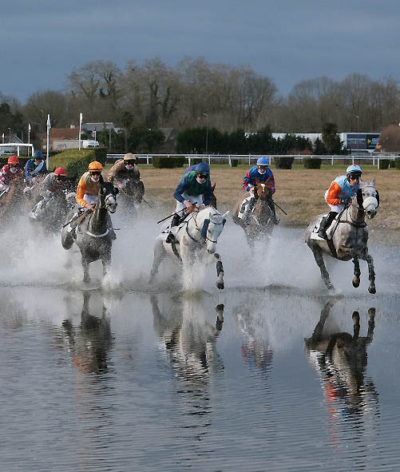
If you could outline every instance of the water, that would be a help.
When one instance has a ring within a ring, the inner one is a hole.
[[[12,238],[14,245],[5,244],[0,279],[0,392],[1,400],[0,471],[162,471],[191,470],[207,471],[358,470],[397,470],[400,406],[398,401],[399,329],[398,265],[400,253],[397,248],[373,247],[370,251],[375,258],[377,295],[369,295],[366,263],[361,265],[362,281],[357,291],[351,287],[352,263],[337,263],[331,267],[331,276],[338,295],[328,298],[310,251],[302,241],[302,232],[278,227],[268,251],[258,246],[259,260],[251,260],[241,232],[230,221],[218,243],[225,270],[226,290],[217,291],[215,266],[204,270],[204,282],[193,276],[193,289],[184,291],[179,268],[166,263],[153,288],[147,284],[152,259],[152,239],[157,233],[156,218],[144,218],[139,228],[122,228],[114,247],[112,275],[102,284],[100,263],[92,268],[93,282],[84,289],[78,255],[62,249],[58,239],[39,238],[19,222],[12,232],[1,234],[2,243]],[[367,337],[370,308],[376,309],[374,335],[365,348],[340,359],[306,351],[304,339],[311,337],[322,315],[329,311],[324,328],[325,334],[344,332],[353,334],[352,314],[356,311],[360,314],[360,337]]]

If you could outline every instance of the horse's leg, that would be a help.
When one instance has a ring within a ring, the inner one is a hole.
[[[361,256],[361,259],[366,260],[367,264],[368,264],[369,276],[370,286],[369,284],[368,290],[371,294],[375,294],[376,293],[375,280],[375,276],[374,263],[373,259],[371,255],[369,255],[368,250],[369,249],[365,248]]]
[[[218,253],[214,253],[213,256],[216,261],[216,266],[217,276],[216,287],[219,289],[224,289],[224,271],[222,262]]]
[[[111,266],[111,251],[107,251],[103,256],[102,258],[103,274],[103,278],[106,276]]]
[[[161,240],[157,240],[154,249],[154,255],[150,278],[149,283],[152,284],[157,273],[160,265],[165,256],[166,252],[163,246],[163,242]]]
[[[358,255],[354,254],[353,255],[354,272],[354,276],[352,282],[352,283],[355,288],[359,287],[360,281],[360,276],[361,272],[360,270],[359,259]]]
[[[360,327],[359,320],[360,322],[360,317],[358,311],[355,311],[352,316],[353,324],[353,342],[357,341],[358,337],[359,337]]]
[[[90,282],[89,269],[89,263],[83,255],[82,256],[82,264],[84,275],[83,281],[84,283],[88,283]]]
[[[367,343],[368,344],[372,342],[374,329],[375,327],[375,319],[376,309],[374,308],[370,308],[368,311],[369,318],[368,323],[368,331],[366,339]]]
[[[324,262],[322,250],[319,246],[316,245],[312,247],[312,249],[315,260],[319,268],[320,268],[321,276],[326,286],[329,290],[333,290],[334,288],[330,280],[329,274],[327,270]]]

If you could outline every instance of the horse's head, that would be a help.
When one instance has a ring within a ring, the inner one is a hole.
[[[358,206],[363,209],[366,214],[368,218],[372,218],[376,215],[377,209],[379,205],[379,194],[375,187],[375,179],[371,182],[362,182],[358,191],[356,195]]]
[[[223,229],[226,222],[226,218],[230,211],[228,211],[222,215],[214,208],[207,208],[201,211],[200,211],[197,217],[197,223],[201,231],[201,236],[206,242],[207,251],[211,254],[215,253],[217,241]]]
[[[270,199],[272,195],[271,190],[271,189],[266,182],[263,182],[259,181],[256,177],[256,185],[254,193],[255,198],[258,199],[265,200]]]
[[[116,195],[119,193],[118,188],[114,187],[114,185],[110,182],[102,182],[100,187],[99,194],[99,198],[98,202],[101,208],[106,208],[110,213],[114,213],[116,211],[117,207]]]

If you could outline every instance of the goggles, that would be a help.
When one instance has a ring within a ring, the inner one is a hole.
[[[201,173],[197,174],[198,178],[203,179],[207,179],[208,175],[209,174],[204,173]]]
[[[9,167],[12,168],[17,168],[18,166],[18,164],[9,164]]]
[[[91,175],[94,176],[100,176],[101,174],[101,172],[99,171],[95,171],[91,172]]]
[[[351,175],[348,177],[352,180],[360,180],[360,176],[356,175]]]
[[[127,165],[135,165],[135,161],[133,160],[126,160],[125,163]]]
[[[66,181],[66,176],[62,175],[55,175],[56,180],[62,181]]]

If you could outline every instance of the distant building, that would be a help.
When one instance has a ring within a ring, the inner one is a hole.
[[[49,149],[52,151],[61,151],[66,149],[75,148],[79,148],[79,128],[73,127],[73,125],[69,128],[50,128],[49,139]]]

